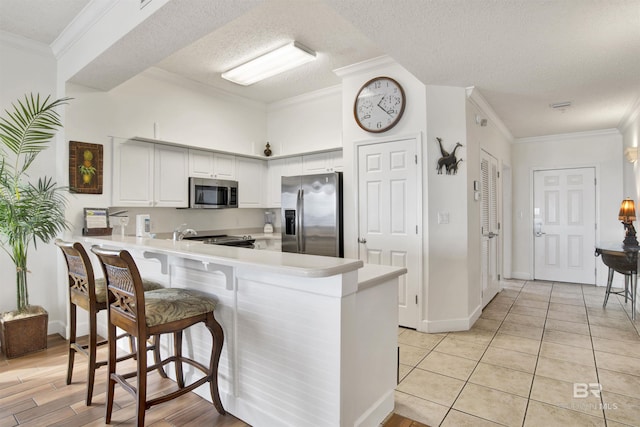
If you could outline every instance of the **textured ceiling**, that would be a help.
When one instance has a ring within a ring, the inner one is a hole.
[[[51,44],[80,11],[88,4],[90,0],[64,0],[60,1],[46,0],[0,0],[0,30],[15,34],[26,38],[46,44]]]
[[[235,20],[170,56],[157,64],[160,68],[236,94],[265,102],[271,102],[308,92],[340,84],[340,80],[331,70],[385,54],[332,9],[321,1],[281,0],[267,1]],[[220,73],[283,45],[295,40],[317,52],[317,60],[296,70],[279,75],[247,87],[239,86],[222,79]]]
[[[152,65],[225,91],[267,103],[338,84],[340,80],[331,70],[385,54],[389,55],[427,85],[476,86],[516,138],[617,127],[640,98],[640,0],[401,0],[172,0],[71,79],[78,83],[108,90]],[[0,0],[0,29],[49,44],[88,0]],[[236,86],[221,79],[219,74],[228,68],[291,40],[297,40],[318,52],[318,60],[301,68],[247,87]],[[548,104],[570,100],[574,105],[563,112],[551,110]]]
[[[640,97],[640,1],[569,0],[547,1],[529,0],[475,1],[456,0],[408,1],[400,3],[378,0],[326,0],[342,15],[355,24],[365,35],[426,84],[476,87],[516,137],[520,137],[614,128]],[[573,106],[563,112],[550,109],[548,104],[571,100]]]

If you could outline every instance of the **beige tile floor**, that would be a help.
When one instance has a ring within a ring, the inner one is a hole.
[[[470,331],[438,334],[426,334],[400,327],[398,339],[400,348],[400,382],[396,390],[396,413],[431,426],[608,426],[640,426],[640,314],[632,323],[629,303],[619,296],[611,295],[607,307],[603,310],[604,288],[586,285],[530,281],[504,281],[504,288],[485,309]]]

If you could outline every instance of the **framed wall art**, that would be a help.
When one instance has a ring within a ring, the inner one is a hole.
[[[85,143],[86,142],[69,141],[69,191],[74,193],[97,194],[102,194],[103,190],[103,146],[99,144]]]

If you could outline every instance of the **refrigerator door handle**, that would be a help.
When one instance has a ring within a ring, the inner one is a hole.
[[[300,189],[298,191],[297,206],[298,216],[297,214],[298,226],[297,239],[298,253],[305,253],[303,230],[304,230],[304,211],[303,213],[304,205],[304,190]]]

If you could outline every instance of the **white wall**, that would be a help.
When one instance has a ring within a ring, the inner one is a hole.
[[[636,148],[639,160],[632,164],[625,159],[623,162],[623,168],[624,180],[623,185],[625,197],[633,197],[636,203],[636,217],[640,219],[640,105],[630,115],[628,119],[622,128],[623,138],[623,148]],[[635,227],[637,232],[640,230],[640,222],[636,221]],[[636,301],[636,310],[640,306],[640,302]],[[638,267],[640,270],[640,259],[638,259]],[[640,239],[640,232],[638,236]]]
[[[269,103],[267,117],[267,137],[274,155],[296,154],[333,148],[342,148],[342,120],[341,107],[342,93],[340,85],[270,104]]]
[[[473,188],[474,181],[481,182],[480,160],[482,149],[497,159],[500,176],[497,183],[498,203],[498,221],[501,225],[498,240],[498,258],[500,265],[505,260],[509,261],[507,269],[503,264],[498,266],[501,277],[510,277],[511,236],[510,217],[506,213],[511,211],[511,193],[506,194],[510,186],[505,187],[505,181],[511,178],[502,171],[511,169],[511,146],[512,136],[484,99],[474,87],[467,90],[466,116],[468,168],[467,187],[468,252],[471,266],[469,270],[469,313],[473,313],[479,307],[475,304],[481,304],[482,294],[481,283],[477,281],[481,274],[481,204],[479,200],[475,200]],[[487,124],[483,127],[477,122],[476,117],[487,120]]]
[[[425,143],[427,160],[423,167],[428,177],[428,207],[425,217],[429,225],[429,268],[427,301],[428,305],[427,329],[431,332],[450,330],[463,330],[469,328],[470,300],[475,300],[475,306],[479,304],[479,292],[469,286],[469,275],[475,272],[475,282],[479,281],[479,253],[470,253],[468,248],[469,240],[468,219],[469,202],[467,193],[469,170],[477,169],[478,147],[469,149],[466,126],[466,93],[464,88],[454,87],[427,86],[427,137]],[[441,138],[445,150],[451,152],[458,141],[463,145],[456,152],[457,159],[463,159],[456,175],[438,174],[436,168],[441,153],[436,137]],[[449,223],[438,224],[438,215],[449,215]]]
[[[109,92],[109,99],[114,109],[109,135],[129,138],[136,136],[151,138],[205,148],[222,150],[246,154],[260,154],[265,143],[266,127],[266,108],[264,104],[227,94],[187,80],[161,70],[151,69],[129,80]]]
[[[534,170],[541,169],[580,167],[595,167],[598,184],[596,188],[596,219],[598,226],[596,241],[614,241],[623,239],[623,230],[616,218],[623,195],[623,172],[622,137],[616,129],[607,131],[569,134],[516,140],[512,147],[513,169],[513,277],[521,279],[533,279],[533,259],[532,176]],[[601,262],[597,262],[598,272],[597,285],[606,284],[606,271]]]
[[[640,159],[634,163],[627,162],[626,157],[623,161],[623,193],[625,197],[633,197],[636,203],[636,209],[640,211]],[[631,113],[630,118],[622,129],[623,141],[623,149],[631,148],[640,151],[640,106],[639,108]]]
[[[56,92],[56,63],[49,47],[2,33],[0,37],[0,56],[2,63],[0,70],[0,109],[4,118],[4,109],[11,110],[11,103],[23,98],[25,94],[38,93],[45,96],[51,94],[53,99],[60,97]],[[49,313],[49,333],[63,333],[62,325],[66,322],[64,292],[59,292],[55,281],[57,265],[57,249],[53,244],[46,245],[38,244],[37,252],[32,245],[28,255],[28,264],[30,272],[28,276],[30,304],[43,306]],[[3,250],[0,254],[0,271],[4,272],[0,294],[0,312],[16,309],[15,268],[8,255]],[[29,170],[30,176],[35,179],[45,175],[57,178],[56,162],[52,161],[56,152],[56,141],[54,140],[50,148],[43,152]]]

